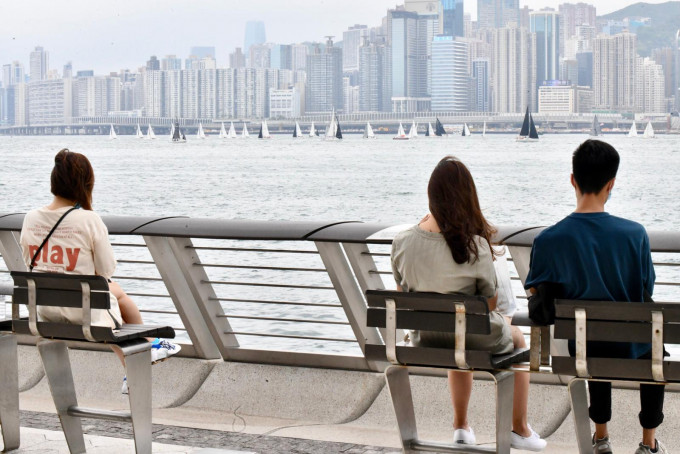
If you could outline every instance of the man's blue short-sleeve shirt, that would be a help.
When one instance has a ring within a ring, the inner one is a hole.
[[[562,298],[582,300],[642,302],[645,291],[652,296],[655,278],[648,236],[643,226],[635,222],[601,212],[597,213],[572,213],[561,221],[545,230],[535,238],[532,250],[530,268],[525,284],[527,289],[546,282],[562,284],[563,290]],[[638,357],[649,351],[651,344],[630,344],[630,357]]]

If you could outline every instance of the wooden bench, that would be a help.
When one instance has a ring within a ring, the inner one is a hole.
[[[552,355],[552,371],[556,374],[574,376],[568,383],[569,392],[580,453],[592,453],[592,446],[586,384],[586,380],[656,384],[675,383],[680,382],[680,362],[664,360],[664,342],[676,344],[680,342],[680,305],[674,304],[556,300],[556,317],[554,329],[554,338],[575,341],[575,356]],[[631,342],[652,343],[652,359],[629,359],[598,357],[590,357],[587,348],[587,341]]]
[[[38,348],[55,405],[71,453],[86,453],[81,418],[93,418],[131,422],[133,427],[135,447],[138,454],[150,454],[152,438],[151,381],[151,345],[147,338],[174,338],[174,331],[170,326],[124,325],[119,329],[91,325],[92,309],[110,309],[109,285],[106,279],[100,276],[71,275],[47,273],[11,272],[14,283],[12,306],[12,323],[14,333],[31,335],[39,337]],[[65,340],[108,344],[125,358],[125,368],[129,390],[130,412],[101,410],[79,407]],[[38,306],[45,306],[82,309],[82,324],[60,323],[40,321],[37,312]],[[20,319],[19,314],[19,305],[26,305],[28,309],[28,319]]]
[[[515,349],[511,354],[496,356],[487,351],[471,350],[465,348],[465,334],[490,334],[489,309],[485,298],[464,295],[368,290],[366,296],[368,305],[367,316],[367,325],[371,327],[384,328],[384,344],[366,344],[365,355],[368,360],[385,361],[392,363],[384,372],[395,412],[404,453],[423,451],[478,453],[484,452],[510,453],[510,435],[512,428],[512,417],[514,373],[508,370],[513,364],[529,361],[529,349]],[[496,447],[443,444],[419,440],[409,378],[409,367],[430,368],[488,372],[496,383]],[[410,343],[397,342],[397,332],[402,329],[434,331],[455,334],[455,349],[414,346]]]
[[[11,334],[12,326],[12,319],[0,320],[0,428],[2,433],[3,443],[3,452],[18,449],[20,444],[19,403],[18,370],[18,364],[17,343],[16,336]]]

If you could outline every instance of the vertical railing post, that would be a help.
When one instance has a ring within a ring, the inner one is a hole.
[[[0,253],[2,256],[9,271],[27,271],[27,267],[23,258],[22,251],[19,241],[20,232],[16,231],[0,231]]]
[[[365,344],[383,344],[377,329],[372,327],[367,327],[367,306],[362,292],[354,277],[354,275],[339,243],[317,241],[315,244],[333,285],[362,351],[365,352]],[[379,369],[375,363],[369,361],[369,366],[375,370]]]
[[[219,302],[214,298],[214,291],[209,283],[203,267],[195,264],[201,264],[189,238],[143,236],[145,241],[160,274],[184,324],[199,357],[207,359],[217,359],[223,357],[226,346],[239,346],[234,335],[224,335],[224,331],[231,331],[227,319],[219,316],[224,314]]]

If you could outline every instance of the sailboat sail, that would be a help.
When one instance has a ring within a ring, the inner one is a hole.
[[[409,138],[414,138],[418,136],[417,129],[417,125],[416,127],[415,121],[413,121],[409,132]]]
[[[200,122],[199,125],[197,133],[197,138],[204,139],[206,138],[205,134],[203,130],[202,125]]]
[[[264,137],[263,134],[263,128],[264,124],[262,122],[260,128],[258,135],[258,139],[262,139]]]
[[[529,116],[530,116],[528,107],[527,107],[523,123],[521,130],[519,134],[520,137],[528,137],[529,135],[529,128],[530,130],[529,123]]]
[[[317,134],[315,129],[314,122],[312,122],[311,125],[309,135],[309,137],[317,137]]]
[[[466,123],[464,123],[464,126],[462,132],[462,136],[466,137],[471,135],[471,133]]]
[[[638,137],[637,128],[635,121],[632,124],[630,129],[628,133],[628,137]]]
[[[335,117],[336,132],[335,137],[337,139],[341,139],[343,138],[339,121],[337,115]]]
[[[438,118],[436,118],[435,131],[434,131],[436,136],[442,136],[446,135],[446,132],[442,124]]]
[[[243,137],[241,138],[245,138],[249,137],[249,134],[246,123],[244,122],[243,128],[241,136]]]
[[[485,137],[486,131],[486,121],[484,121],[483,126],[482,137]]]
[[[148,125],[147,136],[146,134],[147,139],[155,139],[156,137],[154,132],[150,124]]]
[[[363,137],[366,138],[375,138],[375,135],[371,126],[369,122],[367,122]]]
[[[109,138],[110,140],[117,139],[117,135],[114,129],[113,124],[111,124]]]
[[[338,126],[336,121],[337,117],[336,118],[334,110],[333,108],[332,112],[328,127],[326,128],[325,137],[326,140],[335,138],[337,136],[337,132]]]
[[[233,122],[230,122],[230,126],[228,134],[228,138],[236,138],[237,136]]]
[[[654,138],[655,136],[655,134],[650,120],[647,125],[644,131],[643,136],[645,138]]]
[[[136,135],[137,138],[144,138],[144,136],[142,132],[139,124],[137,124],[137,128]]]
[[[262,128],[261,132],[262,134],[262,138],[267,138],[267,139],[271,137],[269,132],[268,127],[266,120],[264,120],[262,124]]]
[[[436,135],[435,134],[435,133],[430,122],[428,122],[428,127],[425,135],[428,137]]]
[[[296,120],[295,125],[295,127],[293,135],[294,138],[302,138],[303,136],[301,129],[298,122]]]
[[[531,115],[529,116],[530,120],[530,129],[529,138],[532,139],[537,139],[539,138],[538,135],[532,116]]]
[[[598,136],[602,135],[602,133],[601,129],[597,115],[594,116],[594,117],[590,135],[593,136]]]
[[[521,131],[517,139],[519,141],[536,141],[539,137],[532,117],[529,111],[529,108],[527,107]]]
[[[397,140],[408,140],[409,138],[410,137],[406,135],[401,122],[400,121],[397,135],[392,139]]]
[[[226,129],[223,121],[221,124],[220,134],[219,132],[219,138],[227,138],[227,134]]]
[[[175,142],[185,142],[186,138],[184,134],[180,129],[179,124],[178,122],[175,122],[172,129],[172,141]]]

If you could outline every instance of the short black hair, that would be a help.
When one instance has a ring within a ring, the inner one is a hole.
[[[620,156],[613,146],[603,141],[589,139],[582,143],[575,151],[572,158],[573,174],[577,184],[582,194],[598,194],[610,180],[616,177],[620,161]]]

